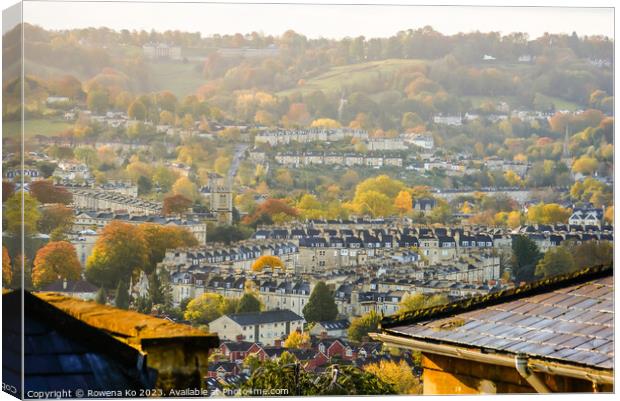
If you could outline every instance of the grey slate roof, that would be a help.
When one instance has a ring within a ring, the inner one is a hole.
[[[521,296],[513,291],[504,293],[505,302],[501,302],[502,292],[477,307],[463,307],[464,311],[460,312],[455,308],[456,313],[437,313],[435,319],[432,313],[415,318],[391,321],[384,319],[383,327],[386,332],[402,335],[424,341],[449,343],[462,346],[480,348],[515,354],[522,353],[541,358],[603,369],[613,369],[614,355],[613,266],[602,268],[594,268],[584,274],[568,276],[563,286],[561,280],[525,289]]]
[[[2,295],[4,325],[2,330],[3,342],[3,382],[13,384],[18,388],[18,396],[28,396],[22,393],[20,386],[20,343],[24,340],[24,381],[26,390],[38,391],[85,390],[133,390],[153,388],[157,372],[145,364],[143,354],[120,340],[71,316],[28,292],[24,292],[24,303],[22,304],[20,291],[13,291]],[[25,311],[22,331],[20,314],[22,305]]]
[[[240,325],[268,324],[277,322],[296,321],[303,320],[303,318],[292,311],[287,309],[283,309],[281,310],[275,310],[259,312],[250,312],[226,315],[231,319]]]

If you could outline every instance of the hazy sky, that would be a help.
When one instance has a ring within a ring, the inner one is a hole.
[[[570,33],[575,31],[580,35],[600,34],[613,37],[614,31],[613,8],[507,7],[423,6],[392,6],[382,5],[364,6],[280,4],[262,5],[235,4],[163,3],[150,4],[110,2],[66,2],[26,1],[24,5],[24,21],[48,28],[55,29],[104,26],[115,29],[176,30],[200,32],[205,36],[215,34],[248,33],[254,31],[278,35],[290,28],[309,37],[341,38],[346,36],[385,37],[405,29],[414,29],[428,25],[445,34],[475,31],[498,31],[504,34],[515,32],[527,32],[532,39],[546,32],[555,33]],[[414,1],[401,0],[400,3],[414,3]],[[341,4],[352,1],[342,0]]]

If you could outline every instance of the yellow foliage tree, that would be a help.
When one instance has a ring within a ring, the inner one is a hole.
[[[509,170],[504,173],[504,177],[510,186],[521,186],[523,185],[523,181],[520,176],[513,171]]]
[[[193,201],[197,200],[199,195],[197,187],[188,177],[182,176],[175,182],[172,188],[173,195],[181,195],[188,199]]]
[[[333,129],[340,128],[341,126],[339,122],[335,120],[328,118],[319,118],[321,119],[317,119],[312,122],[311,127],[322,128]]]
[[[367,213],[374,217],[382,217],[391,215],[393,211],[392,202],[390,198],[384,194],[377,191],[370,190],[370,191],[363,192],[355,198],[354,203],[357,210],[361,213]]]
[[[532,223],[545,224],[566,223],[571,213],[571,209],[565,208],[558,204],[553,203],[547,204],[541,202],[540,204],[529,207],[527,215],[527,219]]]
[[[308,194],[304,194],[296,206],[300,213],[303,218],[309,219],[320,218],[323,214],[323,205],[314,195]]]
[[[254,262],[251,267],[252,271],[257,272],[261,272],[265,268],[278,269],[285,270],[285,265],[279,257],[275,256],[267,255],[263,255]]]
[[[422,390],[420,381],[416,378],[408,364],[403,360],[397,363],[397,362],[386,360],[382,360],[377,363],[369,364],[364,367],[364,370],[375,375],[384,381],[394,386],[396,390],[397,394],[421,394]]]
[[[584,155],[582,156],[574,162],[572,168],[575,173],[580,173],[586,175],[591,175],[598,167],[598,161],[594,158],[589,157]]]
[[[301,348],[310,344],[310,337],[308,333],[296,330],[291,332],[284,342],[284,348]]]
[[[519,227],[523,222],[522,214],[518,211],[512,211],[508,213],[508,217],[507,218],[506,223],[508,227],[513,229]]]
[[[605,221],[611,224],[613,224],[614,220],[614,206],[609,206],[605,211],[604,217]]]
[[[394,201],[394,206],[399,213],[403,215],[411,211],[413,206],[412,201],[413,203],[412,197],[410,192],[406,191],[400,191],[396,197]]]

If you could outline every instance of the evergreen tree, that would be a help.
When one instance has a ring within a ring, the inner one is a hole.
[[[303,310],[304,318],[309,322],[329,321],[334,319],[338,316],[338,311],[332,291],[327,286],[323,281],[319,281],[316,285],[311,294],[308,302]]]
[[[152,307],[153,305],[150,298],[146,296],[141,296],[137,298],[136,303],[136,310],[141,313],[148,314],[152,313]]]
[[[246,292],[241,298],[238,305],[236,309],[236,313],[253,312],[260,312],[262,305],[259,299],[254,295],[252,293]]]
[[[520,235],[513,238],[512,247],[513,253],[511,263],[513,273],[517,281],[531,281],[535,279],[535,270],[538,262],[542,256],[535,242],[526,236]]]
[[[116,291],[116,295],[115,298],[114,303],[117,308],[124,309],[128,309],[130,300],[129,297],[127,284],[121,280],[118,284]]]
[[[96,295],[95,300],[98,304],[104,305],[107,303],[107,299],[106,292],[104,287],[101,287],[98,291]]]

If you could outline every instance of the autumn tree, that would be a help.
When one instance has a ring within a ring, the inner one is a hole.
[[[39,232],[46,234],[56,233],[55,235],[65,236],[72,229],[75,218],[73,210],[61,204],[54,205],[50,205],[41,209],[41,217],[38,223]]]
[[[172,188],[173,195],[180,195],[192,201],[196,201],[199,197],[198,188],[188,177],[182,176],[175,182]]]
[[[368,214],[374,217],[385,217],[391,215],[393,211],[393,201],[386,195],[377,191],[369,190],[356,195],[353,203],[359,213]]]
[[[254,226],[258,224],[271,224],[276,221],[284,222],[299,215],[298,210],[290,206],[288,203],[281,199],[270,198],[260,204],[256,209],[253,214],[245,217],[243,221],[246,224]]]
[[[36,198],[40,203],[45,204],[57,203],[64,204],[68,204],[72,202],[72,194],[66,189],[56,186],[50,180],[41,180],[30,183],[30,194]]]
[[[598,167],[598,161],[594,158],[583,155],[573,163],[572,170],[576,173],[580,173],[586,175],[591,175],[595,172]]]
[[[612,224],[614,223],[614,206],[609,206],[611,207],[606,208],[604,215],[604,219],[607,223]]]
[[[299,211],[301,216],[306,219],[314,219],[319,218],[325,214],[323,208],[324,204],[319,201],[314,195],[308,194],[304,194],[299,201],[296,206]]]
[[[290,333],[282,345],[286,348],[302,348],[308,346],[310,343],[310,338],[309,333],[296,330]]]
[[[119,281],[128,281],[132,273],[137,269],[143,269],[147,267],[149,262],[149,253],[144,235],[138,227],[118,221],[113,221],[104,227],[94,246],[93,251],[86,264],[86,276],[88,280],[100,286],[102,285],[108,288],[115,288]]]
[[[378,362],[364,366],[364,370],[375,375],[382,380],[390,384],[396,389],[396,393],[401,395],[408,394],[422,394],[422,387],[419,379],[414,375],[411,367],[403,360],[398,362],[387,360],[381,360]]]
[[[180,214],[187,211],[192,205],[192,201],[184,196],[179,194],[177,195],[172,195],[164,197],[163,203],[163,207],[162,211],[164,215]]]
[[[335,120],[328,118],[322,118],[314,120],[311,124],[311,127],[321,128],[332,129],[340,128],[341,127],[340,123]]]
[[[32,282],[35,287],[40,288],[57,280],[75,280],[79,279],[82,268],[80,264],[74,247],[71,243],[64,241],[59,241],[55,242],[50,242],[38,250],[34,262],[32,273]]]
[[[263,255],[254,261],[250,269],[255,272],[260,272],[267,268],[274,270],[276,269],[285,270],[286,267],[280,258],[276,256],[267,255]]]
[[[198,245],[198,242],[192,233],[182,227],[166,226],[156,224],[146,223],[138,226],[137,228],[141,237],[145,240],[148,256],[148,262],[144,267],[144,271],[148,274],[153,273],[157,264],[163,260],[165,255],[166,250],[171,249],[185,247],[190,247]]]
[[[528,221],[533,223],[544,224],[567,223],[571,213],[571,209],[565,208],[558,204],[552,203],[548,204],[540,203],[537,205],[533,205],[528,208],[527,217]]]
[[[413,200],[410,192],[406,191],[400,191],[396,197],[394,201],[394,206],[401,216],[411,211],[413,204]]]
[[[2,201],[3,203],[7,201],[9,197],[15,193],[15,184],[11,182],[2,180]]]
[[[8,286],[12,283],[13,273],[11,263],[11,259],[8,252],[7,248],[4,246],[2,246],[2,278],[3,288]]]
[[[575,264],[571,254],[568,250],[561,246],[550,248],[544,255],[544,257],[536,264],[535,275],[538,277],[546,278],[556,276],[562,274],[569,273],[575,270]]]
[[[311,294],[307,303],[303,309],[303,314],[306,321],[310,322],[331,321],[337,318],[338,312],[333,293],[323,281],[318,281]]]
[[[200,296],[190,301],[187,305],[184,315],[185,319],[197,325],[203,324],[207,324],[221,316],[226,312],[229,306],[226,300],[226,298],[219,294],[211,293],[204,293]]]

